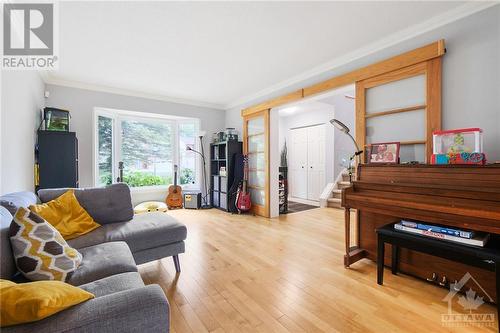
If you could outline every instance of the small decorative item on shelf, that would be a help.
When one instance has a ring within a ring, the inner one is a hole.
[[[238,133],[235,128],[226,128],[225,134],[226,136],[226,140],[230,141],[231,140],[238,141]]]
[[[388,142],[386,143],[374,143],[369,145],[367,150],[369,151],[368,160],[369,163],[389,163],[396,164],[399,162],[400,142]]]
[[[217,133],[217,142],[222,142],[226,141],[226,133],[223,131],[221,131]]]
[[[44,125],[43,129],[49,131],[60,131],[69,132],[70,124],[70,112],[66,110],[59,109],[50,107],[43,108],[43,121]]]
[[[479,128],[466,128],[462,129],[449,130],[441,131],[437,131],[433,133],[433,154],[431,158],[431,164],[467,164],[484,165],[486,162],[486,157],[483,151],[483,143],[482,130]]]
[[[218,132],[214,132],[212,135],[212,143],[217,143],[218,141]]]
[[[227,171],[225,166],[221,166],[219,171],[219,175],[222,176],[227,176]]]

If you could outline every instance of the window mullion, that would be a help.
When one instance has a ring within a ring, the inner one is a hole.
[[[173,148],[173,162],[172,166],[173,170],[172,169],[172,174],[175,178],[174,168],[174,164],[180,166],[180,162],[179,139],[179,123],[178,121],[174,121],[172,125],[174,129],[173,134],[174,137],[172,142],[174,143]],[[178,171],[180,174],[180,167],[178,167]],[[178,178],[179,182],[180,185],[180,178]]]
[[[114,120],[114,124],[115,124],[114,128],[113,137],[113,145],[114,149],[113,156],[114,157],[113,162],[113,179],[112,183],[116,183],[117,182],[118,174],[118,163],[123,160],[122,159],[122,151],[121,147],[122,143],[122,131],[121,120],[123,120],[119,117],[115,117]]]

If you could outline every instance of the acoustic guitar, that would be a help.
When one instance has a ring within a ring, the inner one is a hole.
[[[165,201],[169,209],[171,209],[182,208],[183,206],[182,194],[182,190],[181,186],[177,185],[177,176],[178,166],[174,164],[174,184],[168,187],[168,194]]]

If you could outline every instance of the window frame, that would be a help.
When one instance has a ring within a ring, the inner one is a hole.
[[[200,130],[200,118],[183,117],[152,113],[141,112],[112,109],[100,107],[95,107],[93,111],[92,164],[92,177],[94,186],[100,186],[98,160],[99,162],[98,142],[99,138],[98,123],[99,117],[105,117],[112,120],[112,169],[111,167],[112,184],[116,183],[116,179],[118,175],[118,163],[121,157],[121,121],[125,120],[132,121],[141,121],[145,122],[153,120],[157,122],[173,125],[173,134],[172,175],[173,173],[173,165],[179,165],[180,159],[180,149],[183,149],[179,145],[179,125],[183,123],[194,123],[196,127],[196,132]],[[180,185],[183,190],[192,191],[201,191],[201,173],[203,168],[201,158],[198,154],[194,153],[195,163],[195,184],[190,184]],[[143,193],[152,192],[161,192],[166,191],[171,184],[161,185],[134,187],[130,187],[131,191]],[[197,136],[195,139],[195,149],[200,151],[200,143]]]

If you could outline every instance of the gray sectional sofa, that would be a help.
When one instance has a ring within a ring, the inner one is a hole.
[[[80,203],[101,227],[89,233],[67,242],[83,255],[83,262],[67,282],[80,287],[94,294],[95,298],[37,322],[3,328],[1,332],[121,332],[169,332],[169,304],[160,286],[156,285],[145,286],[135,265],[169,256],[173,257],[176,270],[180,272],[178,255],[184,252],[184,243],[187,233],[186,227],[166,213],[147,213],[134,215],[128,186],[124,184],[116,184],[105,188],[75,189],[75,195]],[[23,283],[23,279],[18,272],[13,258],[8,234],[12,216],[20,205],[26,207],[39,201],[47,202],[63,193],[66,189],[39,190],[39,198],[32,192],[21,192],[0,196],[0,278]]]

